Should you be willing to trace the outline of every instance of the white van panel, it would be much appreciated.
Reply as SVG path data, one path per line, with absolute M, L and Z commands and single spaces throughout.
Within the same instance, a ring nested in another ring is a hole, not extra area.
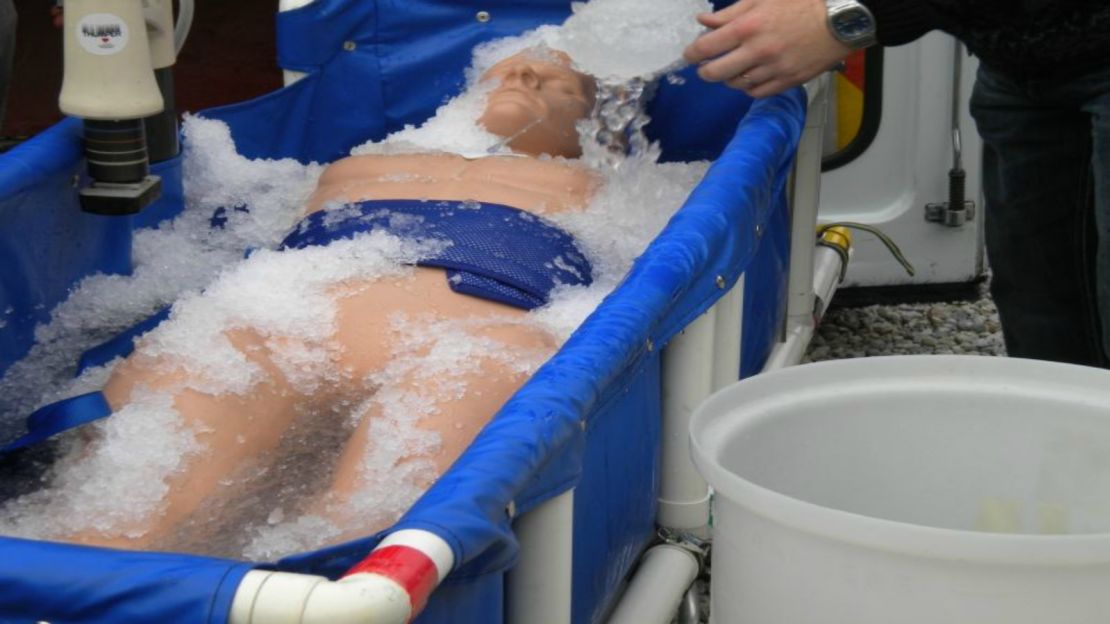
M 953 163 L 951 121 L 954 39 L 935 32 L 912 44 L 884 50 L 882 116 L 877 136 L 868 149 L 849 164 L 822 175 L 820 221 L 859 221 L 879 228 L 892 237 L 916 268 L 916 275 L 910 278 L 875 236 L 861 232 L 855 236 L 856 248 L 844 286 L 873 286 L 965 282 L 978 278 L 984 269 L 981 187 L 981 143 L 966 108 L 978 62 L 963 53 L 962 112 L 963 165 L 966 171 L 966 197 L 975 200 L 975 217 L 962 227 L 949 227 L 924 221 L 925 205 L 948 200 L 948 172 Z

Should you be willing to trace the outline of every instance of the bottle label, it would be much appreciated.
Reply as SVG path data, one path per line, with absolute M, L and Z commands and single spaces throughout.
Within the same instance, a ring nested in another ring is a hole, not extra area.
M 114 55 L 124 50 L 129 42 L 129 29 L 124 20 L 114 14 L 106 13 L 94 13 L 86 15 L 79 20 L 76 26 L 76 35 L 80 44 L 87 52 L 97 55 Z

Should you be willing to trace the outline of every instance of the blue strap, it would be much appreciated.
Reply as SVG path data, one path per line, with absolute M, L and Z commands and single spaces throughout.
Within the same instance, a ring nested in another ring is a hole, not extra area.
M 0 454 L 4 454 L 39 443 L 59 433 L 108 416 L 113 412 L 102 392 L 97 391 L 77 396 L 44 406 L 31 414 L 27 419 L 28 433 L 1 448 Z
M 154 329 L 169 317 L 171 307 L 167 306 L 160 311 L 127 329 L 111 339 L 84 352 L 79 360 L 77 374 L 79 375 L 89 368 L 104 365 L 119 357 L 127 357 L 134 349 L 134 342 L 136 338 Z
M 62 432 L 111 415 L 111 409 L 102 392 L 93 392 L 49 404 L 33 412 L 27 419 L 27 434 L 0 448 L 0 455 L 36 444 Z M 106 364 L 118 357 L 126 357 L 133 351 L 135 338 L 148 332 L 168 318 L 171 307 L 167 307 L 133 326 L 110 340 L 84 352 L 80 358 L 77 373 L 80 374 L 89 368 Z
M 111 415 L 111 409 L 102 392 L 93 392 L 49 404 L 33 412 L 27 419 L 27 433 L 19 438 L 0 448 L 0 455 L 41 442 L 59 433 Z M 171 309 L 167 307 L 133 326 L 110 340 L 86 351 L 80 358 L 77 373 L 80 374 L 89 368 L 106 364 L 118 357 L 125 357 L 133 351 L 135 338 L 149 331 L 168 318 Z

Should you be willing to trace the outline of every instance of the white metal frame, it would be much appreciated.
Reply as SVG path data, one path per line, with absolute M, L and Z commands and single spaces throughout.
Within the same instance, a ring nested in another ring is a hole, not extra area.
M 567 624 L 571 621 L 574 490 L 572 489 L 542 504 L 516 520 L 513 527 L 520 546 L 519 562 L 507 575 L 506 600 L 506 619 L 511 623 L 546 624 Z
M 817 320 L 815 313 L 816 296 L 814 277 L 816 271 L 815 260 L 818 247 L 814 244 L 822 180 L 821 167 L 824 128 L 829 98 L 827 76 L 823 84 L 812 87 L 805 129 L 799 143 L 792 191 L 791 240 L 786 319 L 782 340 L 775 346 L 763 368 L 770 370 L 799 362 L 815 332 Z M 828 253 L 836 254 L 826 249 L 822 261 Z M 839 255 L 835 264 L 839 268 Z

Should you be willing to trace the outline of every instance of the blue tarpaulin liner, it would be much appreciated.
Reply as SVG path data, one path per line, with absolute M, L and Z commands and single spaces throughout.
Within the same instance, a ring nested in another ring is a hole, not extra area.
M 661 346 L 723 294 L 718 277 L 731 284 L 745 272 L 742 374 L 757 372 L 772 344 L 783 313 L 788 226 L 783 184 L 803 125 L 805 102 L 800 90 L 753 103 L 742 94 L 702 82 L 687 69 L 682 85 L 664 81 L 652 106 L 651 135 L 662 143 L 666 160 L 714 159 L 712 168 L 674 219 L 638 260 L 624 282 L 492 420 L 458 462 L 412 507 L 395 528 L 424 528 L 442 536 L 453 548 L 458 566 L 435 593 L 419 622 L 501 622 L 505 573 L 518 557 L 508 509 L 523 513 L 569 488 L 575 487 L 573 621 L 600 622 L 637 556 L 652 538 L 658 479 Z M 229 122 L 239 150 L 247 156 L 329 161 L 346 154 L 350 147 L 428 117 L 463 82 L 462 73 L 474 44 L 565 19 L 571 8 L 566 1 L 323 0 L 278 16 L 279 56 L 283 67 L 309 72 L 304 81 L 261 98 L 204 113 Z M 181 209 L 180 162 L 160 164 L 167 196 L 138 218 L 105 218 L 80 214 L 72 181 L 81 170 L 76 122 L 70 119 L 0 158 L 0 312 L 8 311 L 0 328 L 0 373 L 32 347 L 34 328 L 77 280 L 93 272 L 127 273 L 130 261 L 126 246 L 133 228 L 151 226 Z M 103 622 L 223 622 L 237 582 L 254 565 L 337 576 L 369 552 L 380 535 L 263 565 L 164 553 L 133 553 L 0 538 L 0 621 Z M 484 24 L 473 17 L 479 9 L 494 17 Z M 0 431 L 0 442 L 24 433 Z

